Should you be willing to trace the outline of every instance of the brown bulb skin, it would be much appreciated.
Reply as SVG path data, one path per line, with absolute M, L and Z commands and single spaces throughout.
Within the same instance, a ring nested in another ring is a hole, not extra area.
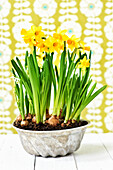
M 35 123 L 36 123 L 36 117 L 35 115 L 32 119 L 32 122 Z
M 18 116 L 17 116 L 16 120 L 18 121 L 22 121 L 22 116 L 20 115 Z
M 66 126 L 69 126 L 71 122 L 69 120 L 66 124 Z
M 23 120 L 22 122 L 21 120 L 21 127 L 25 127 L 28 126 L 28 121 L 27 120 Z
M 64 127 L 66 125 L 63 123 L 62 122 L 61 127 Z
M 31 114 L 29 112 L 27 116 L 26 115 L 26 120 L 31 120 L 32 118 Z
M 53 116 L 50 117 L 46 122 L 51 125 L 53 126 L 57 126 L 58 123 L 59 125 L 59 121 L 57 117 L 53 115 Z

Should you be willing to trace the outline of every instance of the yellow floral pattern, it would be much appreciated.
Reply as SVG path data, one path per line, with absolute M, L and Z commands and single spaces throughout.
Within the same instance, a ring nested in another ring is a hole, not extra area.
M 62 29 L 57 31 L 57 34 L 54 34 L 54 38 L 61 38 L 66 39 L 67 37 L 63 36 L 66 33 L 62 32 L 62 38 L 59 34 L 62 30 L 66 29 L 70 38 L 74 33 L 78 39 L 80 37 L 86 44 L 81 43 L 85 49 L 90 50 L 88 46 L 90 46 L 92 50 L 92 62 L 91 60 L 92 68 L 91 73 L 93 81 L 97 81 L 97 87 L 101 87 L 102 85 L 107 84 L 108 85 L 107 89 L 94 100 L 86 109 L 83 113 L 83 118 L 90 120 L 92 124 L 88 130 L 90 132 L 113 132 L 113 37 L 113 9 L 112 11 L 113 4 L 113 0 L 93 0 L 95 1 L 87 0 L 48 0 L 44 1 L 40 0 L 7 0 L 3 1 L 0 1 L 0 19 L 1 23 L 0 30 L 0 134 L 15 133 L 15 132 L 11 125 L 13 121 L 18 114 L 18 110 L 16 104 L 14 94 L 14 83 L 12 77 L 10 60 L 16 56 L 18 56 L 23 62 L 26 48 L 30 52 L 28 45 L 22 39 L 21 30 L 23 28 L 29 30 L 32 25 L 40 26 L 39 29 L 33 28 L 32 34 L 36 32 L 35 36 L 40 32 L 41 34 L 41 27 L 45 35 L 52 35 L 59 26 Z M 73 49 L 73 44 L 78 46 L 78 41 L 73 36 L 73 42 L 67 40 L 70 45 L 70 48 Z M 38 46 L 42 48 L 47 49 L 42 40 Z M 57 46 L 52 39 L 56 51 L 58 50 Z M 42 61 L 42 56 L 38 55 L 38 59 Z M 22 33 L 25 37 L 25 29 Z M 25 41 L 29 42 L 29 36 Z M 59 58 L 57 58 L 56 63 L 58 63 Z M 61 45 L 61 49 L 63 48 Z

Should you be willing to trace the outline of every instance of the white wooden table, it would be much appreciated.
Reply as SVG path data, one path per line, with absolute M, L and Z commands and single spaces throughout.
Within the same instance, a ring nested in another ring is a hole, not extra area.
M 109 133 L 107 134 L 85 134 L 80 149 L 74 153 L 70 155 L 64 157 L 50 158 L 45 158 L 32 156 L 25 152 L 20 142 L 19 137 L 18 135 L 0 135 L 0 170 L 113 170 L 113 133 Z

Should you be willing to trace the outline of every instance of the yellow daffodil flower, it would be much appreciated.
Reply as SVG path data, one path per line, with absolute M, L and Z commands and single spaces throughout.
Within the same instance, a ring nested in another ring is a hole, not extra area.
M 90 47 L 89 46 L 85 46 L 85 42 L 81 41 L 80 42 L 80 48 L 82 48 L 82 52 L 86 51 L 90 51 Z
M 83 48 L 85 47 L 85 42 L 84 41 L 80 41 L 80 47 Z
M 43 51 L 48 52 L 49 52 L 48 48 L 45 43 L 45 40 L 40 39 L 42 40 L 36 42 L 36 46 L 40 49 L 41 52 L 45 52 Z
M 64 41 L 65 41 L 69 38 L 68 37 L 65 33 L 68 31 L 66 30 L 61 30 L 59 27 L 56 32 L 56 33 L 53 34 L 53 38 L 57 40 Z
M 59 41 L 55 41 L 57 40 L 52 37 L 48 37 L 45 41 L 45 45 L 49 47 L 50 54 L 51 53 L 55 51 L 58 52 L 60 51 L 60 42 Z
M 33 35 L 33 37 L 35 40 L 39 40 L 40 38 L 44 36 L 44 32 L 40 31 L 42 30 L 42 27 L 41 26 L 37 27 L 34 25 L 32 25 L 31 28 L 31 30 L 30 30 Z
M 73 34 L 70 39 L 69 37 L 68 41 L 67 39 L 68 48 L 70 48 L 72 52 L 74 49 L 74 48 L 78 48 L 79 46 L 79 44 L 80 38 L 76 38 L 75 34 L 74 36 Z
M 89 51 L 90 51 L 90 46 L 86 46 L 85 45 L 84 50 Z
M 78 49 L 77 53 L 78 52 L 80 51 L 78 50 L 82 50 L 83 53 L 85 50 L 90 51 L 90 47 L 89 46 L 85 46 L 85 43 L 78 38 L 77 39 L 75 35 L 70 36 L 72 37 L 70 39 L 66 34 L 67 30 L 61 30 L 59 27 L 56 32 L 56 33 L 53 34 L 53 38 L 52 36 L 49 36 L 46 40 L 44 39 L 43 41 L 42 37 L 44 37 L 44 33 L 42 32 L 42 28 L 41 26 L 37 27 L 33 25 L 32 24 L 31 29 L 28 30 L 24 29 L 21 30 L 21 35 L 23 35 L 24 42 L 28 44 L 32 47 L 32 46 L 36 46 L 41 49 L 39 50 L 42 52 L 49 52 L 51 53 L 55 51 L 58 53 L 62 50 L 64 50 L 64 41 L 67 41 L 68 47 L 69 48 L 70 48 L 72 52 L 74 49 Z
M 28 37 L 24 38 L 24 41 L 25 43 L 31 45 L 29 46 L 33 46 L 33 43 L 35 46 L 35 42 L 31 37 L 27 36 Z
M 21 34 L 22 35 L 26 35 L 27 33 L 26 29 L 23 29 L 22 27 Z
M 37 57 L 38 65 L 41 69 L 43 65 L 43 59 L 45 56 L 46 55 L 39 50 L 41 49 L 37 49 L 37 56 L 36 54 Z
M 89 67 L 90 65 L 90 61 L 89 63 L 90 60 L 86 58 L 86 56 L 82 59 L 81 59 L 79 64 L 78 67 L 83 69 L 83 70 Z
M 41 69 L 42 68 L 43 62 L 43 58 L 41 56 L 37 56 L 38 65 Z
M 24 42 L 27 44 L 27 42 L 30 46 L 34 44 L 35 44 L 35 43 L 32 32 L 28 30 L 28 31 L 24 29 L 21 30 L 21 35 L 23 35 Z
M 23 38 L 25 43 L 29 43 L 29 45 L 33 45 L 36 46 L 36 43 L 38 40 L 39 42 L 42 36 L 43 38 L 44 34 L 41 30 L 42 30 L 42 27 L 41 26 L 37 27 L 33 25 L 32 24 L 31 29 L 28 30 L 28 31 L 24 29 L 21 30 L 21 35 L 23 35 Z
M 28 31 L 24 29 L 21 30 L 21 35 L 25 35 L 23 37 L 24 41 L 27 45 L 28 42 L 30 46 L 34 44 L 34 41 L 32 37 L 32 34 Z
M 60 61 L 61 52 L 59 52 L 56 57 L 56 60 L 54 61 L 54 65 L 58 66 L 56 67 L 58 68 Z

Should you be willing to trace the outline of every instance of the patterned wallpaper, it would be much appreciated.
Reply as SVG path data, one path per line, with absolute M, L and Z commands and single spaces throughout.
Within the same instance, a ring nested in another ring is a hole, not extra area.
M 37 25 L 41 25 L 46 34 L 48 35 L 53 33 L 57 27 L 61 26 L 61 30 L 67 28 L 69 35 L 76 33 L 77 37 L 81 37 L 87 44 L 91 46 L 92 52 L 92 71 L 91 69 L 92 78 L 98 82 L 98 87 L 107 84 L 108 86 L 107 90 L 101 94 L 90 104 L 88 106 L 83 113 L 83 118 L 90 120 L 92 124 L 88 130 L 90 132 L 113 132 L 113 0 L 73 0 L 0 0 L 0 133 L 15 133 L 11 125 L 16 116 L 18 112 L 16 105 L 13 90 L 14 92 L 13 86 L 14 84 L 10 70 L 11 69 L 10 60 L 16 56 L 20 57 L 23 61 L 24 54 L 27 47 L 23 41 L 21 37 L 20 32 L 21 28 L 29 28 L 33 24 Z

